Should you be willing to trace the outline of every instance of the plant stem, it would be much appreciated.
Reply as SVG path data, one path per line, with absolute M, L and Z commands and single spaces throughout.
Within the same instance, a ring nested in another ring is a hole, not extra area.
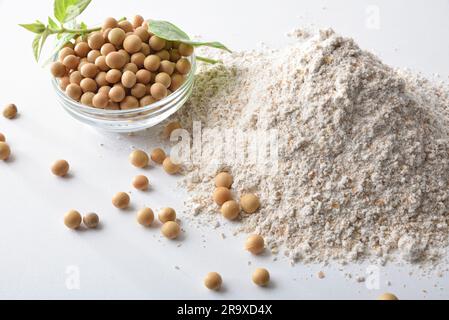
M 200 61 L 211 64 L 216 64 L 221 62 L 223 61 L 217 60 L 216 60 L 204 57 L 198 56 L 196 56 L 196 58 L 199 62 Z
M 97 28 L 83 29 L 72 29 L 62 28 L 56 33 L 75 33 L 73 34 L 88 33 L 93 32 L 101 30 L 101 27 L 95 27 Z
M 56 34 L 57 33 L 71 33 L 76 34 L 85 33 L 89 33 L 101 30 L 102 28 L 103 27 L 98 27 L 86 29 L 70 29 L 63 27 L 62 27 L 58 30 L 54 30 Z M 126 17 L 123 17 L 117 21 L 119 22 L 123 21 L 127 19 Z

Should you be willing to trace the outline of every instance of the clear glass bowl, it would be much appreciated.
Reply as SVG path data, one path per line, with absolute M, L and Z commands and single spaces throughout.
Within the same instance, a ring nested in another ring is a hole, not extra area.
M 192 94 L 195 79 L 196 63 L 196 59 L 193 54 L 189 59 L 192 66 L 190 73 L 186 76 L 186 80 L 180 88 L 165 98 L 153 104 L 140 108 L 128 110 L 109 110 L 99 109 L 83 105 L 80 103 L 68 97 L 59 85 L 59 81 L 55 78 L 51 80 L 59 103 L 72 117 L 86 124 L 106 131 L 126 133 L 140 131 L 154 126 L 160 123 L 169 117 L 181 108 Z

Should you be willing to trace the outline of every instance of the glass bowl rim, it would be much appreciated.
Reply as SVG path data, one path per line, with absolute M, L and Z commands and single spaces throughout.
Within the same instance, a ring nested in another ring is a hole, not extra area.
M 196 70 L 196 57 L 194 52 L 190 57 L 186 57 L 191 61 L 192 66 L 190 71 L 187 76 L 186 80 L 181 87 L 163 99 L 156 102 L 147 106 L 138 108 L 123 110 L 113 110 L 101 109 L 88 106 L 84 105 L 77 101 L 72 99 L 66 95 L 65 91 L 60 88 L 58 80 L 56 77 L 52 77 L 52 83 L 53 85 L 65 102 L 69 104 L 73 107 L 75 107 L 81 111 L 92 114 L 103 115 L 109 115 L 113 116 L 120 115 L 127 115 L 136 113 L 146 112 L 150 112 L 158 109 L 164 106 L 168 103 L 170 103 L 173 98 L 178 96 L 180 92 L 185 90 L 190 84 L 194 79 Z M 57 61 L 57 55 L 55 55 L 52 60 L 53 62 Z

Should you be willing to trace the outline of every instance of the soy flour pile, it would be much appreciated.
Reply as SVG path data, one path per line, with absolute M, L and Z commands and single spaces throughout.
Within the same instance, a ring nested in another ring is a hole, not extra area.
M 279 50 L 264 50 L 219 56 L 225 64 L 201 67 L 193 97 L 178 115 L 184 127 L 192 130 L 192 121 L 200 121 L 203 129 L 235 130 L 248 133 L 275 130 L 278 134 L 278 169 L 275 173 L 245 159 L 252 141 L 265 138 L 257 134 L 241 145 L 234 140 L 216 134 L 202 140 L 202 157 L 187 165 L 183 183 L 189 192 L 188 211 L 213 224 L 221 220 L 217 206 L 212 201 L 215 174 L 227 169 L 235 178 L 233 189 L 236 199 L 244 192 L 254 192 L 261 198 L 262 208 L 252 216 L 244 215 L 241 222 L 236 224 L 240 231 L 258 233 L 264 236 L 273 253 L 281 250 L 294 262 L 357 261 L 376 258 L 383 262 L 398 257 L 412 263 L 436 261 L 444 251 L 447 243 L 449 210 L 448 186 L 449 176 L 449 104 L 448 91 L 419 77 L 397 71 L 385 65 L 374 55 L 361 50 L 354 41 L 327 30 L 314 35 L 298 38 L 294 44 Z

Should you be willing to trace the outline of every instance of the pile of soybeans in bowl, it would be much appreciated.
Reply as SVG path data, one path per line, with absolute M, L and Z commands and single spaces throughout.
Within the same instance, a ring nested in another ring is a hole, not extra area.
M 141 16 L 136 16 L 132 22 L 127 20 L 118 21 L 113 18 L 107 18 L 99 31 L 95 31 L 78 37 L 73 41 L 67 43 L 59 52 L 55 62 L 51 66 L 51 72 L 54 77 L 58 78 L 60 87 L 68 97 L 86 106 L 100 109 L 113 110 L 128 110 L 150 105 L 165 98 L 182 86 L 192 68 L 189 57 L 193 56 L 194 48 L 187 44 L 171 41 L 167 41 L 152 34 L 149 30 L 148 22 Z

